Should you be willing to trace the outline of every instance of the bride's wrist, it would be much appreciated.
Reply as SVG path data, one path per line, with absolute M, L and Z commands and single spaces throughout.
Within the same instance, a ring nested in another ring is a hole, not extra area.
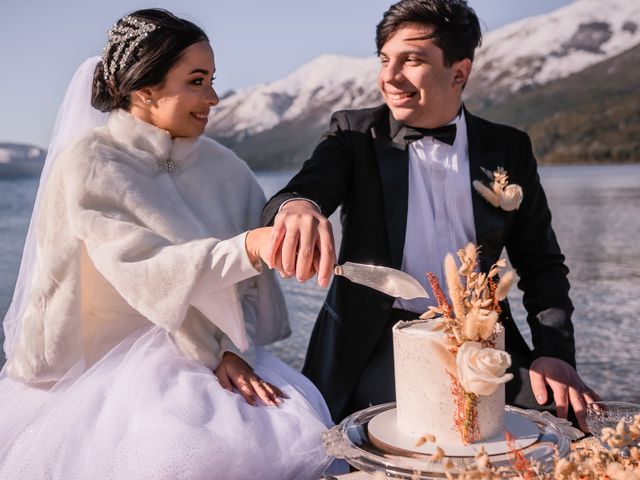
M 263 245 L 268 239 L 271 227 L 263 227 L 248 231 L 245 239 L 245 248 L 251 262 L 254 266 L 260 265 L 262 259 L 261 256 L 261 250 Z

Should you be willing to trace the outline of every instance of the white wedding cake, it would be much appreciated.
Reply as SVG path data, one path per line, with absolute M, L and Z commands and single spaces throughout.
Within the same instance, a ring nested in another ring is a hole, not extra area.
M 393 327 L 394 356 L 397 410 L 397 425 L 399 430 L 418 439 L 435 437 L 434 441 L 439 444 L 462 444 L 461 428 L 469 428 L 456 412 L 464 398 L 461 394 L 460 383 L 473 386 L 482 385 L 477 389 L 485 391 L 475 397 L 475 418 L 471 427 L 476 433 L 474 441 L 485 440 L 502 434 L 505 405 L 504 379 L 491 385 L 491 381 L 487 384 L 482 372 L 478 374 L 478 370 L 487 369 L 489 378 L 493 372 L 504 374 L 504 329 L 500 323 L 495 325 L 494 349 L 482 349 L 480 343 L 474 342 L 463 344 L 464 352 L 452 353 L 450 341 L 437 320 L 417 320 L 409 322 L 401 321 Z M 455 384 L 459 389 L 456 395 Z M 471 366 L 469 372 L 464 369 Z

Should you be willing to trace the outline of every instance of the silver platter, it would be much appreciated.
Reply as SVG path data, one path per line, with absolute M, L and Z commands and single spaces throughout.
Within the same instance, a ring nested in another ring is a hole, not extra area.
M 395 408 L 395 403 L 387 403 L 362 410 L 351 415 L 323 435 L 323 441 L 329 455 L 344 459 L 355 468 L 369 473 L 382 472 L 400 479 L 439 479 L 446 478 L 444 464 L 447 459 L 452 466 L 447 471 L 450 475 L 455 476 L 474 464 L 474 457 L 452 457 L 433 462 L 430 455 L 417 454 L 405 455 L 391 454 L 376 447 L 369 438 L 368 425 L 373 418 L 383 412 Z M 532 412 L 508 406 L 504 409 L 513 414 L 525 416 L 540 428 L 540 436 L 536 442 L 520 451 L 529 461 L 535 461 L 541 471 L 548 471 L 552 468 L 555 452 L 560 458 L 568 455 L 570 448 L 570 440 L 557 426 Z M 489 456 L 494 467 L 512 468 L 512 456 L 508 453 Z

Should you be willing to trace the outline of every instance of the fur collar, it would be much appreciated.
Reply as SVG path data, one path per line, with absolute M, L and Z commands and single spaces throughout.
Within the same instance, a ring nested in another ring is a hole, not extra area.
M 114 141 L 129 152 L 134 160 L 153 165 L 157 169 L 158 164 L 170 159 L 184 167 L 197 157 L 194 153 L 200 141 L 200 137 L 183 138 L 183 137 L 172 138 L 168 132 L 140 119 L 121 109 L 117 109 L 110 113 L 107 123 L 107 127 Z

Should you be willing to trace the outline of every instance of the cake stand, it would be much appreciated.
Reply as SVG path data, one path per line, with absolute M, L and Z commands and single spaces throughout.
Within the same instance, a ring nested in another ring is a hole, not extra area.
M 406 479 L 438 479 L 447 478 L 446 473 L 455 476 L 476 463 L 474 456 L 448 456 L 438 461 L 432 461 L 430 455 L 386 448 L 369 435 L 369 425 L 372 420 L 382 414 L 395 409 L 395 403 L 388 403 L 361 410 L 346 418 L 339 424 L 323 434 L 323 441 L 329 455 L 343 459 L 356 468 L 369 473 L 382 472 L 395 478 Z M 504 411 L 511 415 L 521 416 L 529 423 L 533 423 L 540 430 L 537 439 L 527 446 L 518 450 L 530 461 L 535 461 L 538 468 L 543 471 L 548 471 L 552 468 L 555 452 L 562 458 L 570 452 L 570 440 L 557 425 L 533 412 L 507 406 Z M 512 468 L 512 455 L 509 453 L 490 455 L 491 463 L 496 467 Z M 449 465 L 447 470 L 444 466 L 445 460 Z

